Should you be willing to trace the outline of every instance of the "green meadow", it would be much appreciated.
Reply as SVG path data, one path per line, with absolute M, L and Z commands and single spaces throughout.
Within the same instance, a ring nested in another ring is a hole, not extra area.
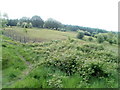
M 29 28 L 12 27 L 12 28 L 8 27 L 3 31 L 2 40 L 2 70 L 3 80 L 2 84 L 3 88 L 117 88 L 118 86 L 118 75 L 117 71 L 118 67 L 118 45 L 116 44 L 111 44 L 107 42 L 100 43 L 96 42 L 97 38 L 93 37 L 93 40 L 91 41 L 88 39 L 90 36 L 85 35 L 83 39 L 80 39 L 76 38 L 77 34 L 79 33 L 75 32 L 69 31 L 66 32 L 53 30 L 49 29 Z M 22 37 L 26 37 L 26 42 L 24 43 L 20 42 L 20 40 L 25 39 Z

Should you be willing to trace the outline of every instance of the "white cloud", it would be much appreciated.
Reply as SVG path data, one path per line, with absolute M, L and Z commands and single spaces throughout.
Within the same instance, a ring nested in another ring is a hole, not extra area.
M 9 18 L 21 18 L 22 16 L 26 16 L 31 17 L 34 15 L 38 15 L 45 20 L 50 17 L 51 17 L 55 19 L 60 21 L 65 24 L 70 24 L 84 26 L 101 28 L 109 30 L 118 30 L 118 0 L 2 0 L 1 2 L 0 9 L 1 12 L 5 12 L 8 13 Z

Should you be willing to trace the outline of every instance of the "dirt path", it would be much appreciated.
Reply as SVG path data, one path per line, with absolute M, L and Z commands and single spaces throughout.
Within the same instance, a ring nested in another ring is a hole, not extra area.
M 23 80 L 27 77 L 27 74 L 28 76 L 30 72 L 34 70 L 35 67 L 36 69 L 36 65 L 37 66 L 41 63 L 35 62 L 36 63 L 31 63 L 24 58 L 20 53 L 19 50 L 15 50 L 18 52 L 15 52 L 16 54 L 26 65 L 27 66 L 26 69 L 25 68 L 22 72 L 21 70 L 21 74 L 18 76 L 12 81 L 5 83 L 4 86 L 8 86 L 7 87 L 13 84 L 18 81 Z M 11 43 L 10 43 L 6 41 L 7 43 L 17 46 L 17 44 Z M 19 45 L 18 46 L 19 48 Z M 16 49 L 17 49 L 17 48 L 16 47 Z
M 19 52 L 20 51 L 16 52 L 16 55 L 26 64 L 27 68 L 21 72 L 21 76 L 20 74 L 16 79 L 16 80 L 6 83 L 5 82 L 5 86 L 11 85 L 17 81 L 23 80 L 34 68 L 34 65 L 32 64 L 23 57 Z

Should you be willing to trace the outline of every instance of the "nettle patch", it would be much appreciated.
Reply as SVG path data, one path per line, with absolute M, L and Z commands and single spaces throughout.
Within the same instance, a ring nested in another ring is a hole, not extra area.
M 47 43 L 43 43 L 36 46 L 32 45 L 34 52 L 44 57 L 44 60 L 43 65 L 49 67 L 53 67 L 57 68 L 62 71 L 64 72 L 69 76 L 75 74 L 73 73 L 78 73 L 79 75 L 84 77 L 85 79 L 89 79 L 91 77 L 107 77 L 114 74 L 113 72 L 116 72 L 117 68 L 117 56 L 116 56 L 111 52 L 105 49 L 103 45 L 98 44 L 86 43 L 79 43 L 79 41 L 72 39 L 73 40 L 56 41 L 52 41 Z

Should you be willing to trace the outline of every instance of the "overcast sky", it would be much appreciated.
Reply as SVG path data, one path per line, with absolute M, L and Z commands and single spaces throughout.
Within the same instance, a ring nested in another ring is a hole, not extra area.
M 44 20 L 46 20 L 48 18 L 53 18 L 59 21 L 64 24 L 68 24 L 84 26 L 90 27 L 97 28 L 105 29 L 111 31 L 117 31 L 118 29 L 118 1 L 120 0 L 1 0 L 0 3 L 0 10 L 2 13 L 5 12 L 8 14 L 9 18 L 15 19 L 18 18 L 18 19 L 24 16 L 31 17 L 34 15 L 38 15 Z

